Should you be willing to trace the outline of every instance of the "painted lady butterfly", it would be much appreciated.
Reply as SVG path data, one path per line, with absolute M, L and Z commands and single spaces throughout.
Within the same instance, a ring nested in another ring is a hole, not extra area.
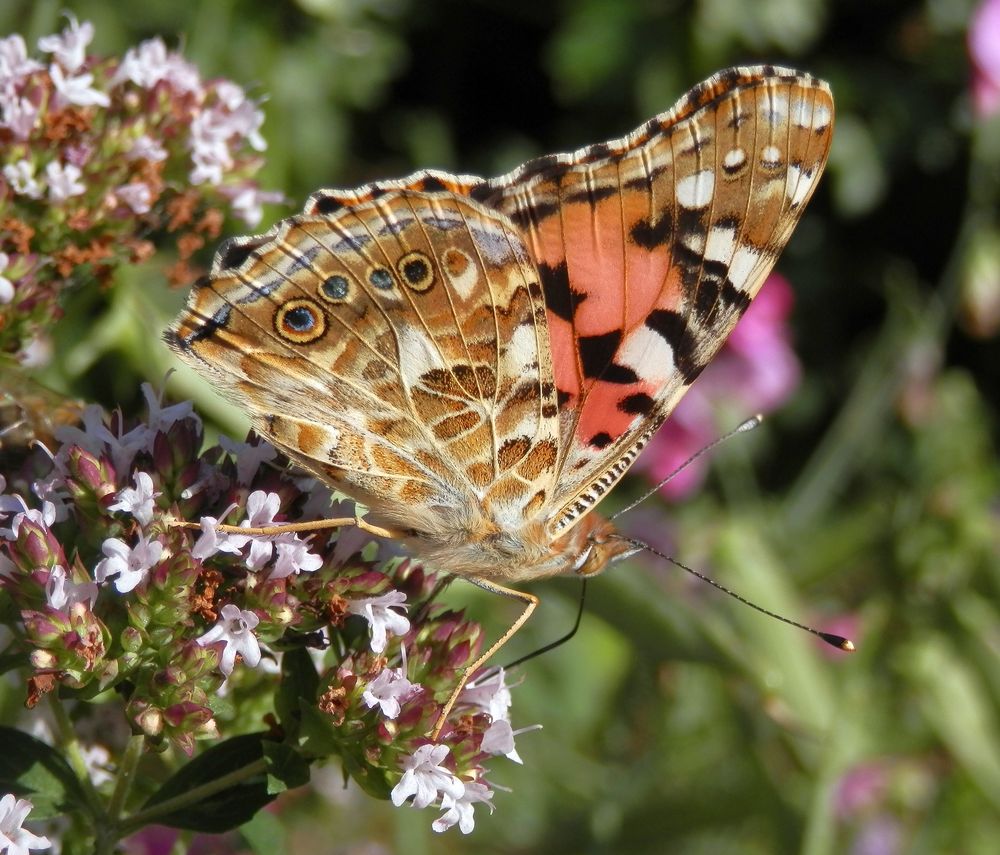
M 526 608 L 510 631 L 469 672 L 476 670 L 527 618 L 538 599 L 504 585 L 564 573 L 591 575 L 635 549 L 591 510 L 620 478 L 722 344 L 767 276 L 817 184 L 830 148 L 834 108 L 827 84 L 792 70 L 766 66 L 724 70 L 690 91 L 676 106 L 619 140 L 535 159 L 493 180 L 428 171 L 351 190 L 322 190 L 311 196 L 303 213 L 280 222 L 265 235 L 232 239 L 219 248 L 209 276 L 198 283 L 166 339 L 173 349 L 248 413 L 256 430 L 309 471 L 368 507 L 370 521 L 391 531 L 427 564 L 520 600 Z

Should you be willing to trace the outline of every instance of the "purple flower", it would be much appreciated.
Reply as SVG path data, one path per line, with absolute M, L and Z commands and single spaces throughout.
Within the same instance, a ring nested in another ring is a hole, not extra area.
M 0 40 L 0 88 L 5 88 L 18 83 L 26 76 L 43 68 L 41 64 L 34 60 L 28 58 L 26 44 L 22 36 L 17 33 Z
M 866 812 L 871 813 L 873 809 L 880 805 L 885 795 L 889 783 L 887 770 L 885 764 L 880 762 L 868 762 L 854 767 L 845 773 L 838 782 L 834 794 L 834 811 L 841 820 L 847 820 Z
M 70 104 L 81 106 L 96 106 L 108 107 L 111 101 L 107 94 L 93 87 L 94 75 L 89 73 L 66 77 L 61 67 L 53 64 L 50 69 L 50 76 L 57 95 L 56 101 L 59 106 Z
M 9 129 L 16 140 L 23 141 L 27 140 L 36 124 L 39 112 L 38 108 L 29 98 L 19 97 L 12 93 L 2 93 L 0 97 L 0 104 L 3 108 L 3 119 L 0 125 Z
M 201 80 L 196 68 L 177 54 L 168 51 L 163 41 L 158 37 L 146 41 L 127 51 L 111 81 L 112 86 L 129 81 L 148 90 L 164 80 L 177 94 L 199 93 L 202 87 Z
M 89 609 L 93 609 L 98 595 L 98 585 L 90 580 L 83 582 L 76 582 L 71 579 L 61 565 L 56 565 L 51 568 L 45 587 L 46 598 L 47 604 L 52 608 L 64 612 L 77 603 L 86 603 Z
M 224 649 L 220 661 L 220 669 L 226 677 L 230 676 L 235 666 L 235 658 L 238 653 L 249 667 L 255 667 L 260 662 L 261 654 L 259 643 L 252 630 L 259 624 L 259 618 L 253 611 L 243 610 L 233 604 L 226 604 L 221 610 L 221 615 L 217 624 L 196 640 L 199 645 L 206 646 L 220 641 L 224 642 Z
M 302 572 L 314 572 L 323 566 L 323 558 L 309 551 L 309 544 L 294 533 L 287 533 L 278 536 L 274 542 L 276 557 L 274 565 L 269 575 L 269 579 L 280 579 Z
M 247 185 L 242 187 L 234 188 L 235 192 L 230 191 L 229 188 L 223 188 L 222 192 L 229 197 L 233 214 L 241 219 L 252 227 L 257 227 L 263 216 L 262 204 L 276 204 L 284 202 L 286 198 L 284 194 L 279 191 L 263 191 L 253 185 Z
M 863 824 L 850 850 L 850 855 L 897 855 L 902 852 L 903 833 L 900 822 L 894 817 L 887 815 L 879 815 L 869 820 Z
M 389 719 L 395 719 L 401 711 L 401 705 L 420 690 L 419 684 L 414 684 L 406 678 L 403 668 L 392 669 L 384 668 L 375 679 L 370 682 L 363 693 L 362 700 L 368 708 L 380 707 L 382 714 Z
M 150 475 L 144 472 L 135 472 L 134 477 L 135 488 L 124 488 L 117 493 L 115 503 L 108 506 L 108 510 L 115 511 L 124 511 L 131 514 L 144 529 L 153 520 L 154 499 L 162 494 L 153 490 L 153 483 Z
M 973 100 L 977 114 L 985 119 L 1000 110 L 1000 0 L 984 0 L 972 16 L 968 33 L 968 48 L 972 65 L 972 90 Z
M 417 748 L 412 755 L 405 757 L 403 761 L 404 775 L 391 791 L 391 800 L 396 807 L 401 806 L 408 798 L 413 797 L 412 807 L 422 809 L 436 801 L 440 794 L 456 800 L 461 799 L 465 792 L 465 784 L 453 774 L 440 765 L 449 754 L 449 746 L 438 744 L 426 744 Z
M 221 533 L 217 532 L 218 518 L 205 516 L 200 519 L 202 534 L 191 550 L 192 557 L 200 560 L 204 560 L 220 552 L 235 554 L 239 553 L 244 545 L 250 540 L 249 536 Z M 232 506 L 220 516 L 224 518 L 234 506 Z
M 410 621 L 405 617 L 392 609 L 400 607 L 405 603 L 406 595 L 400 591 L 391 591 L 378 597 L 366 598 L 349 602 L 348 609 L 350 613 L 364 616 L 370 624 L 371 636 L 370 648 L 374 652 L 380 654 L 386 649 L 388 634 L 399 636 L 405 635 L 410 629 Z
M 465 793 L 457 799 L 448 794 L 442 795 L 441 808 L 446 812 L 432 823 L 432 829 L 440 834 L 457 823 L 463 834 L 469 834 L 474 828 L 474 806 L 476 802 L 486 804 L 493 814 L 494 806 L 490 800 L 494 793 L 484 785 L 477 782 L 465 783 Z
M 130 548 L 125 542 L 117 538 L 107 538 L 102 545 L 102 550 L 106 557 L 97 564 L 94 571 L 95 579 L 100 583 L 116 575 L 115 586 L 120 593 L 129 593 L 145 580 L 150 569 L 160 561 L 164 548 L 162 543 L 141 535 L 135 546 Z
M 148 415 L 146 420 L 150 434 L 154 434 L 158 432 L 167 433 L 176 422 L 186 419 L 193 419 L 200 428 L 201 422 L 200 418 L 195 414 L 193 401 L 187 400 L 166 407 L 162 406 L 162 390 L 158 395 L 150 383 L 145 382 L 140 385 L 147 404 Z
M 153 163 L 159 162 L 168 158 L 168 152 L 162 145 L 148 135 L 144 134 L 137 138 L 126 154 L 126 158 L 131 161 L 143 159 Z
M 86 185 L 79 181 L 83 173 L 78 167 L 72 164 L 63 165 L 59 160 L 53 160 L 47 164 L 45 172 L 49 187 L 49 199 L 53 202 L 58 202 L 82 194 L 86 191 Z
M 119 201 L 130 208 L 134 213 L 139 214 L 147 213 L 151 208 L 153 200 L 152 192 L 146 183 L 138 181 L 118 186 L 114 192 Z
M 38 40 L 38 47 L 41 51 L 54 54 L 56 61 L 68 72 L 75 72 L 84 64 L 86 57 L 86 48 L 92 40 L 94 35 L 94 26 L 87 21 L 80 25 L 73 14 L 66 12 L 69 24 L 60 34 L 45 36 Z
M 224 435 L 220 435 L 218 443 L 224 450 L 233 456 L 236 462 L 238 483 L 242 485 L 248 485 L 257 472 L 261 464 L 274 460 L 278 454 L 273 446 L 264 441 L 254 444 L 246 442 L 238 442 Z

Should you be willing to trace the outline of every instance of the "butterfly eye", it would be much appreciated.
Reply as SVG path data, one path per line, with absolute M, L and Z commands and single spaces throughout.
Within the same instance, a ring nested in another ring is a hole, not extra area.
M 328 277 L 319 288 L 322 296 L 331 301 L 340 301 L 346 298 L 349 292 L 349 283 L 346 277 L 338 274 Z
M 430 260 L 424 253 L 417 251 L 412 251 L 403 256 L 397 263 L 396 267 L 406 284 L 415 291 L 422 292 L 429 290 L 434 281 L 433 267 Z
M 288 302 L 279 307 L 274 316 L 275 329 L 279 336 L 295 344 L 305 344 L 313 342 L 323 336 L 326 330 L 326 318 L 320 307 L 311 300 L 301 299 L 295 299 Z
M 393 277 L 391 272 L 385 267 L 374 267 L 369 271 L 368 278 L 369 282 L 376 288 L 383 290 L 391 289 L 393 285 Z

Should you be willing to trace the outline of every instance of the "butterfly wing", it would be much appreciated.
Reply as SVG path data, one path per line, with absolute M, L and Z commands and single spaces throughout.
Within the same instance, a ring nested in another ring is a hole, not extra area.
M 763 67 L 723 71 L 691 91 L 669 112 L 654 118 L 623 139 L 529 162 L 513 172 L 469 193 L 509 215 L 520 229 L 540 272 L 547 305 L 554 371 L 563 415 L 563 455 L 551 530 L 554 535 L 566 531 L 613 486 L 719 348 L 758 291 L 799 218 L 825 165 L 832 135 L 833 101 L 825 83 L 786 69 Z
M 249 413 L 255 428 L 305 467 L 367 505 L 377 520 L 423 534 L 464 531 L 471 537 L 486 517 L 515 528 L 540 509 L 555 473 L 559 430 L 543 299 L 537 273 L 519 235 L 506 216 L 451 193 L 399 190 L 365 201 L 352 194 L 326 190 L 312 198 L 305 214 L 284 220 L 264 236 L 229 241 L 217 253 L 210 275 L 192 291 L 187 307 L 168 334 L 168 341 L 180 356 L 213 378 L 218 388 Z

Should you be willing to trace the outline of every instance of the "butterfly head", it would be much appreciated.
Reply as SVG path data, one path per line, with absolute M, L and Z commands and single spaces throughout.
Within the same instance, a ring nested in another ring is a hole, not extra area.
M 639 551 L 637 547 L 617 533 L 612 523 L 599 517 L 595 514 L 590 514 L 562 539 L 568 541 L 564 546 L 574 550 L 575 557 L 571 565 L 571 570 L 575 575 L 587 577 L 596 575 L 604 570 L 609 564 L 627 557 Z

